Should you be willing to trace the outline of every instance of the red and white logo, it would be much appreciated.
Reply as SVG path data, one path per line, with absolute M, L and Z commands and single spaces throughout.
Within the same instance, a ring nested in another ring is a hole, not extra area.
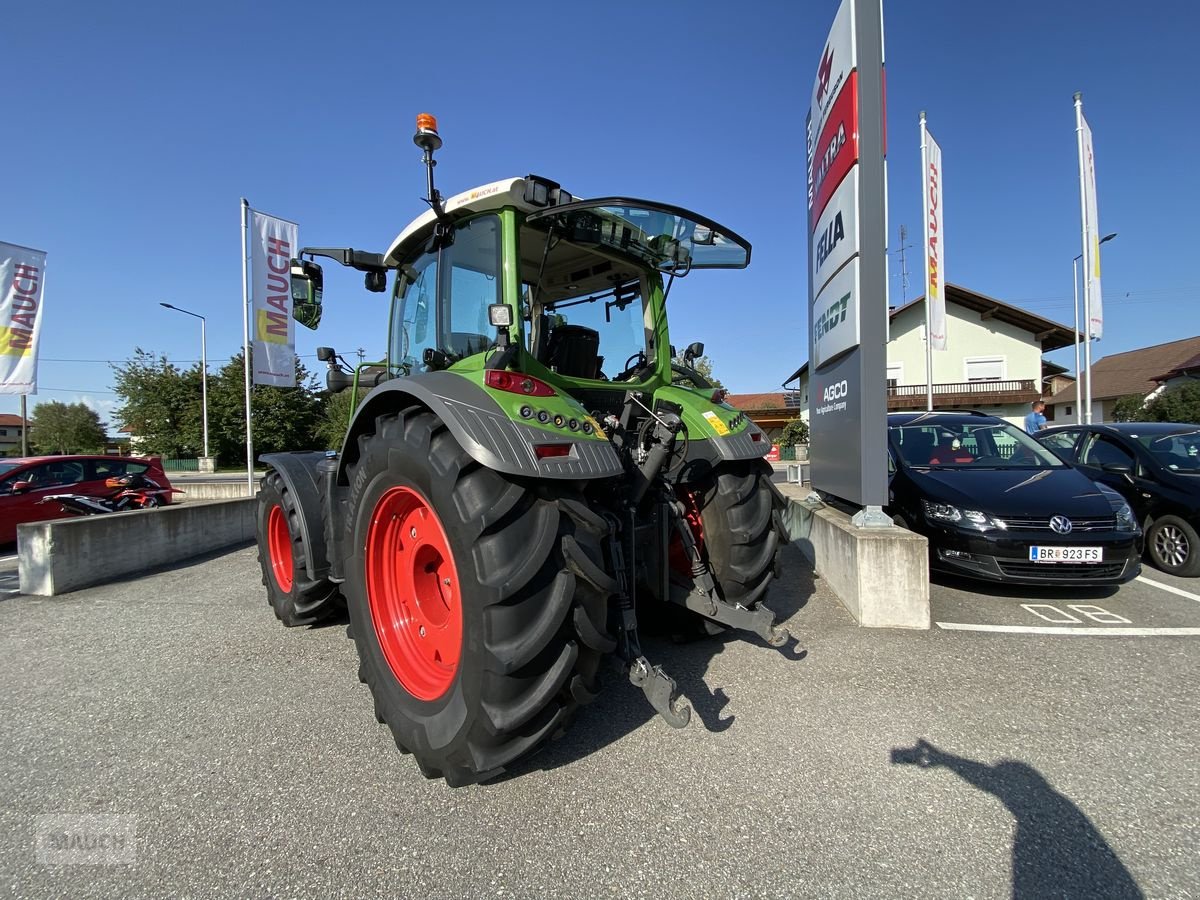
M 832 47 L 827 44 L 818 71 L 818 83 L 817 100 L 819 104 L 823 103 L 826 92 L 828 89 L 832 71 L 833 53 Z

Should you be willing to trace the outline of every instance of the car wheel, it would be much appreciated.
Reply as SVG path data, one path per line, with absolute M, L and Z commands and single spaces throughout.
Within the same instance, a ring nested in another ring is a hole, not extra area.
M 1154 521 L 1147 535 L 1147 543 L 1151 559 L 1157 567 L 1168 573 L 1180 576 L 1189 577 L 1200 574 L 1200 536 L 1188 522 L 1176 516 L 1162 516 Z

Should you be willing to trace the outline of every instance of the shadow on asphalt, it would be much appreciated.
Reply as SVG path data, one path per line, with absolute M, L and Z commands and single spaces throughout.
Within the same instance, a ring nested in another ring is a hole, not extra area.
M 642 636 L 644 655 L 676 681 L 679 692 L 693 711 L 691 727 L 700 726 L 712 733 L 731 729 L 737 717 L 726 709 L 732 701 L 724 686 L 711 687 L 705 677 L 712 661 L 731 644 L 745 642 L 757 645 L 761 652 L 781 655 L 788 661 L 800 662 L 808 655 L 793 635 L 783 647 L 773 648 L 754 634 L 732 631 L 681 642 L 660 625 Z M 615 659 L 603 672 L 603 689 L 597 701 L 579 710 L 574 722 L 560 739 L 550 742 L 533 755 L 516 763 L 498 781 L 518 778 L 533 771 L 549 770 L 569 765 L 621 739 L 657 717 L 642 691 L 630 684 L 625 670 Z M 784 623 L 806 606 L 814 591 L 812 568 L 791 566 L 786 590 L 776 586 L 768 594 L 767 605 L 775 612 L 777 620 Z
M 1013 898 L 1140 898 L 1144 896 L 1132 876 L 1084 812 L 1058 791 L 1031 765 L 1010 759 L 990 765 L 944 751 L 922 739 L 912 747 L 891 749 L 891 763 L 927 769 L 946 768 L 971 785 L 998 798 L 1015 818 L 1016 828 L 1012 852 Z
M 1089 600 L 1109 598 L 1118 593 L 1120 585 L 1112 584 L 1076 586 L 1050 585 L 1022 585 L 997 583 L 960 577 L 938 571 L 929 573 L 931 584 L 981 596 L 1020 599 L 1070 599 Z

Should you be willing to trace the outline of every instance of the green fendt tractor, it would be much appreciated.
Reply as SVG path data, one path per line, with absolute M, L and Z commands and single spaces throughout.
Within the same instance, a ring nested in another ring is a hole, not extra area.
M 269 601 L 285 625 L 311 624 L 346 603 L 363 679 L 374 696 L 376 715 L 427 775 L 458 785 L 489 779 L 566 727 L 577 705 L 596 698 L 601 660 L 614 654 L 660 715 L 675 728 L 687 725 L 690 709 L 678 702 L 675 682 L 644 657 L 637 622 L 651 603 L 710 629 L 742 628 L 779 647 L 789 638 L 762 601 L 778 565 L 784 499 L 770 482 L 767 437 L 692 368 L 703 345 L 692 344 L 675 364 L 665 305 L 673 282 L 697 269 L 746 267 L 752 250 L 744 238 L 708 219 L 674 206 L 622 198 L 577 200 L 552 181 L 533 176 L 498 181 L 442 200 L 433 183 L 434 151 L 442 145 L 433 116 L 420 116 L 414 142 L 424 150 L 430 206 L 382 253 L 306 247 L 292 263 L 294 316 L 310 328 L 320 319 L 322 278 L 317 256 L 366 272 L 366 289 L 382 293 L 394 271 L 386 361 L 348 373 L 332 349 L 322 348 L 330 390 L 358 387 L 366 373 L 374 388 L 356 407 L 342 451 L 266 454 L 267 473 L 258 496 L 258 545 Z

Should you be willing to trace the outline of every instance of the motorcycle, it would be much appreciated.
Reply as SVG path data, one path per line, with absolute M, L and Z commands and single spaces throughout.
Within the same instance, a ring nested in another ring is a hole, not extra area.
M 164 488 L 147 476 L 139 474 L 106 478 L 105 485 L 114 492 L 106 496 L 94 496 L 72 493 L 48 495 L 36 502 L 42 504 L 54 502 L 59 504 L 62 510 L 72 515 L 91 515 L 158 508 L 170 502 L 170 495 L 174 493 L 183 494 L 182 490 L 174 488 Z

